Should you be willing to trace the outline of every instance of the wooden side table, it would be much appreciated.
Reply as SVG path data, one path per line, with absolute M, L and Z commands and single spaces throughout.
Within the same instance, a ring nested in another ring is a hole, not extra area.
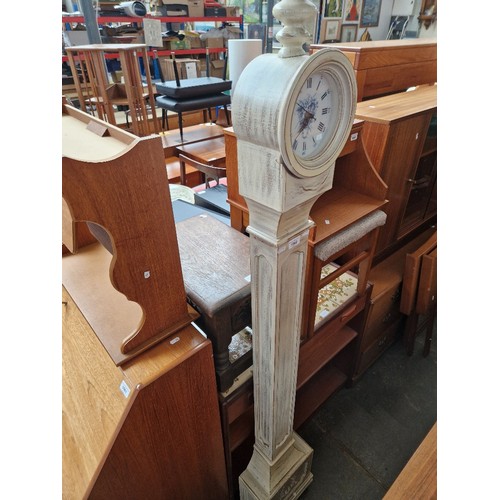
M 233 337 L 246 327 L 251 325 L 250 259 L 249 250 L 249 238 L 223 223 L 210 216 L 195 216 L 177 223 L 176 229 L 185 286 L 189 301 L 200 314 L 200 318 L 196 322 L 213 343 L 216 376 L 219 390 L 224 392 L 233 384 L 234 378 L 252 364 L 252 354 L 251 350 L 234 360 L 230 360 L 229 346 Z

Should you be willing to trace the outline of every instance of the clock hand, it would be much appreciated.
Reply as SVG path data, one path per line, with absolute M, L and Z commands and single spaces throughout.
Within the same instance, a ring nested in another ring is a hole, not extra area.
M 301 123 L 301 126 L 295 138 L 295 140 L 297 139 L 302 132 L 309 124 L 311 120 L 316 120 L 315 116 L 310 112 L 306 110 L 303 108 L 305 111 L 305 115 Z M 298 105 L 302 107 L 300 104 Z
M 298 102 L 296 104 L 301 108 L 307 113 L 310 113 L 305 107 Z
M 295 138 L 296 141 L 297 139 L 304 129 L 308 126 L 310 119 L 306 120 L 305 117 L 302 121 L 301 126 Z
M 301 108 L 304 110 L 305 114 L 304 119 L 306 119 L 308 121 L 311 119 L 315 119 L 315 117 L 313 113 L 312 113 L 308 110 L 302 105 L 298 102 L 296 104 Z

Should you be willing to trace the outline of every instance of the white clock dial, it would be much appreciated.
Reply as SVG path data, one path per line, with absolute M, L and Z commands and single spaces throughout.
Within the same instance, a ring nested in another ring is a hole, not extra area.
M 306 159 L 312 158 L 323 151 L 325 145 L 331 138 L 337 110 L 335 108 L 337 98 L 332 91 L 335 87 L 333 79 L 330 74 L 324 71 L 319 71 L 309 75 L 300 90 L 294 105 L 290 129 L 292 149 L 297 158 Z

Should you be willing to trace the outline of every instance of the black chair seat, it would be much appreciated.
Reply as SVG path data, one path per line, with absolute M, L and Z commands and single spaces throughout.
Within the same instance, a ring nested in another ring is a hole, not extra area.
M 232 96 L 220 93 L 219 94 L 205 95 L 204 96 L 187 99 L 178 100 L 164 95 L 158 96 L 156 99 L 156 103 L 158 107 L 165 109 L 169 111 L 180 112 L 190 111 L 203 109 L 218 106 L 224 106 L 231 103 L 231 97 Z
M 200 96 L 204 96 L 222 93 L 231 89 L 232 84 L 232 80 L 225 80 L 215 77 L 198 77 L 200 78 L 185 79 L 179 80 L 180 86 L 178 86 L 175 80 L 156 83 L 155 85 L 157 93 L 176 99 L 192 99 Z

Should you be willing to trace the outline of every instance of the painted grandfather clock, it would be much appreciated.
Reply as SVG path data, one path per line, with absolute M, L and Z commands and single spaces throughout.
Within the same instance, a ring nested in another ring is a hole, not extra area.
M 353 122 L 356 99 L 356 86 L 352 65 L 342 53 L 335 49 L 325 48 L 309 56 L 302 47 L 309 37 L 304 28 L 316 14 L 316 7 L 307 0 L 282 0 L 273 8 L 273 14 L 284 26 L 276 36 L 282 47 L 278 54 L 265 54 L 254 59 L 241 74 L 232 99 L 232 115 L 234 131 L 238 139 L 238 165 L 240 193 L 248 204 L 250 219 L 247 229 L 251 239 L 252 302 L 255 429 L 254 455 L 239 479 L 241 499 L 296 499 L 312 481 L 311 463 L 313 450 L 293 430 L 302 304 L 308 235 L 310 227 L 309 212 L 317 198 L 332 187 L 335 161 L 347 140 Z

